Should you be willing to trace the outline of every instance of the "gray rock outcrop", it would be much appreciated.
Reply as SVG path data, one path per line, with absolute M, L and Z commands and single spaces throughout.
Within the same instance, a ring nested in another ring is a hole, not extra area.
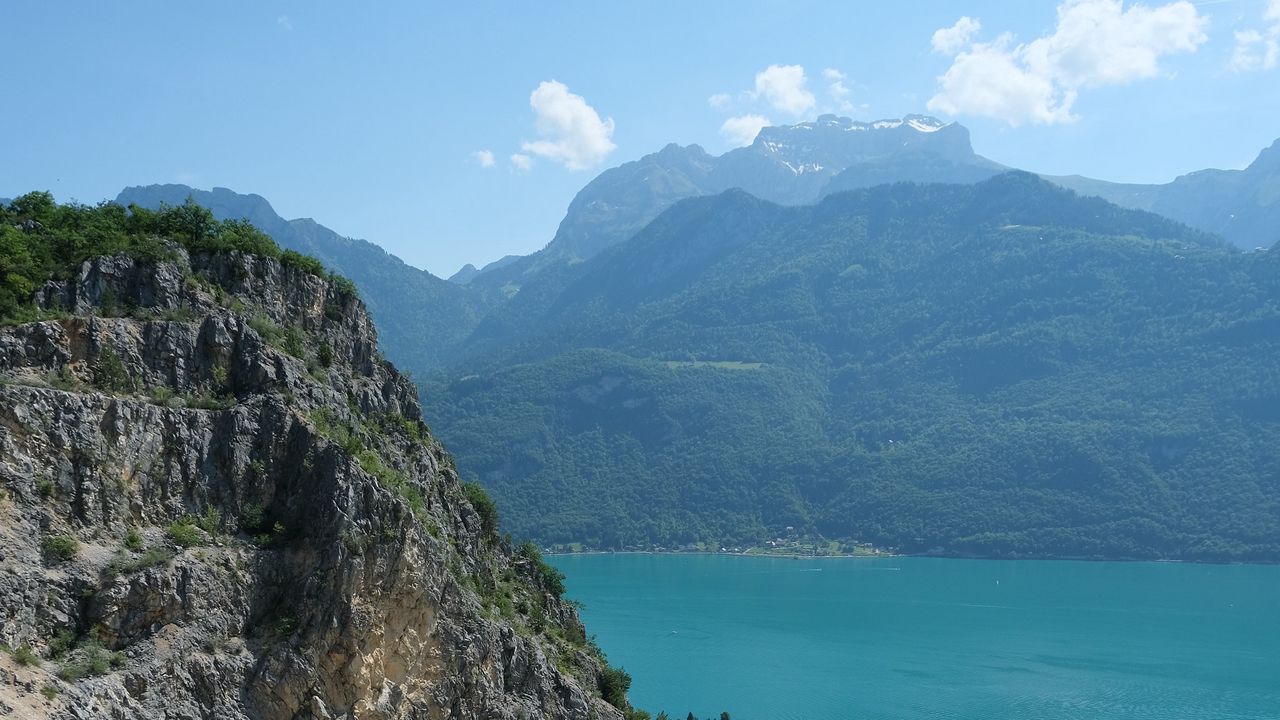
M 448 456 L 423 423 L 414 385 L 380 357 L 370 317 L 347 288 L 284 262 L 236 253 L 190 255 L 171 247 L 169 260 L 150 262 L 119 255 L 85 262 L 75 277 L 48 283 L 37 295 L 47 320 L 0 328 L 0 643 L 0 716 L 181 720 L 425 718 L 622 718 L 622 712 L 600 699 L 597 689 L 602 666 L 573 608 L 548 586 L 537 559 L 513 551 L 471 505 Z

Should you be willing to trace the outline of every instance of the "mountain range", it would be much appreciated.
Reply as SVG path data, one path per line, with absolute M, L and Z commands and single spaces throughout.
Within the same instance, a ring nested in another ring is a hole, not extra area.
M 1261 440 L 1276 431 L 1277 254 L 1238 251 L 1276 243 L 1280 154 L 1273 145 L 1246 170 L 1196 172 L 1164 185 L 1123 185 L 1075 177 L 1036 178 L 974 154 L 966 128 L 921 116 L 865 123 L 825 115 L 812 122 L 763 130 L 752 145 L 717 156 L 678 144 L 602 173 L 578 193 L 552 241 L 539 253 L 461 269 L 449 282 L 408 266 L 369 243 L 344 238 L 308 220 L 280 220 L 261 197 L 172 186 L 127 189 L 118 200 L 146 206 L 196 199 L 222 217 L 249 217 L 284 246 L 314 255 L 356 281 L 381 329 L 389 357 L 422 378 L 427 415 L 458 454 L 460 471 L 485 483 L 504 505 L 506 528 L 546 543 L 584 543 L 598 547 L 702 546 L 759 540 L 791 527 L 812 535 L 923 552 L 989 555 L 1251 559 L 1280 557 L 1276 452 Z
M 1077 176 L 1048 178 L 1054 182 L 1083 194 L 1099 196 L 1122 206 L 1152 211 L 1219 235 L 1241 248 L 1269 247 L 1280 240 L 1280 139 L 1264 150 L 1245 170 L 1203 170 L 1183 175 L 1166 184 L 1130 184 L 1110 183 Z
M 617 548 L 745 545 L 792 528 L 809 535 L 917 552 L 1001 556 L 1257 559 L 1280 557 L 1280 451 L 1269 440 L 1279 428 L 1280 276 L 1276 253 L 1240 254 L 1214 237 L 1160 217 L 1073 194 L 1028 174 L 1014 173 L 971 185 L 892 185 L 833 195 L 813 206 L 784 207 L 735 191 L 676 204 L 631 239 L 575 266 L 542 310 L 522 315 L 519 332 L 488 343 L 461 368 L 425 388 L 426 411 L 455 449 L 463 472 L 475 473 L 509 509 L 512 530 L 549 542 Z
M 584 260 L 630 236 L 675 202 L 686 198 L 715 194 L 731 188 L 740 188 L 758 197 L 782 204 L 808 204 L 831 192 L 891 182 L 972 182 L 990 177 L 1006 168 L 973 153 L 967 128 L 921 115 L 865 123 L 826 114 L 811 122 L 762 129 L 753 144 L 714 157 L 697 145 L 668 145 L 660 151 L 604 172 L 578 192 L 551 242 L 542 251 L 523 258 L 506 258 L 475 273 L 464 273 L 465 282 L 489 287 L 520 286 L 531 275 L 551 266 Z
M 660 151 L 601 173 L 576 195 L 553 239 L 543 250 L 523 258 L 506 257 L 475 272 L 462 271 L 456 281 L 492 288 L 515 288 L 548 266 L 582 260 L 630 236 L 678 200 L 740 188 L 760 198 L 784 205 L 808 204 L 833 193 L 895 182 L 973 183 L 1011 168 L 974 153 L 967 128 L 920 114 L 865 123 L 825 114 L 814 121 L 762 129 L 751 145 L 713 157 L 697 145 L 669 145 Z M 1085 195 L 1098 196 L 1125 207 L 1153 211 L 1223 237 L 1242 248 L 1271 245 L 1280 239 L 1280 146 L 1267 148 L 1247 170 L 1207 170 L 1191 173 L 1164 185 L 1130 185 L 1074 176 L 1045 178 Z

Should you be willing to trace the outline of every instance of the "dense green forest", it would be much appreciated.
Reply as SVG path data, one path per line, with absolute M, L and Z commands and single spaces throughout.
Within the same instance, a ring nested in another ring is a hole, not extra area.
M 429 419 L 459 457 L 459 468 L 491 489 L 504 509 L 505 529 L 546 543 L 583 542 L 600 548 L 755 543 L 794 527 L 799 533 L 923 552 L 981 555 L 1280 560 L 1280 268 L 1280 252 L 1239 253 L 1212 237 L 1157 216 L 1074 195 L 1027 174 L 1012 173 L 972 186 L 894 185 L 835 195 L 812 207 L 779 207 L 737 191 L 678 203 L 629 241 L 519 291 L 530 298 L 485 321 L 472 338 L 472 355 L 452 373 L 431 379 L 424 391 Z

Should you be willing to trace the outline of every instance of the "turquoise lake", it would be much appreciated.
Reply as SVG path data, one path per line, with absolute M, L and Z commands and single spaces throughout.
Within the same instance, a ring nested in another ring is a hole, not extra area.
M 631 697 L 636 706 L 683 720 L 690 710 L 703 719 L 727 710 L 735 720 L 851 718 L 965 720 L 1275 720 L 1280 717 L 1280 567 L 1048 561 L 982 561 L 906 558 L 800 560 L 725 556 L 617 554 L 549 557 L 567 576 L 568 596 L 584 603 L 583 617 L 614 665 L 624 666 L 633 677 Z

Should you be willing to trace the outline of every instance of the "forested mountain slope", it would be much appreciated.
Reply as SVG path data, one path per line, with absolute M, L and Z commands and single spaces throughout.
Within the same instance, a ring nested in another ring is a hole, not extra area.
M 894 185 L 834 195 L 811 207 L 780 207 L 738 191 L 680 202 L 631 239 L 567 270 L 524 315 L 473 339 L 475 353 L 448 378 L 429 387 L 424 400 L 465 473 L 473 473 L 502 500 L 511 530 L 549 542 L 581 541 L 604 547 L 759 541 L 784 529 L 923 552 L 990 555 L 1280 560 L 1280 358 L 1280 252 L 1240 254 L 1214 238 L 1159 217 L 1076 196 L 1030 175 L 1014 172 L 972 186 Z

